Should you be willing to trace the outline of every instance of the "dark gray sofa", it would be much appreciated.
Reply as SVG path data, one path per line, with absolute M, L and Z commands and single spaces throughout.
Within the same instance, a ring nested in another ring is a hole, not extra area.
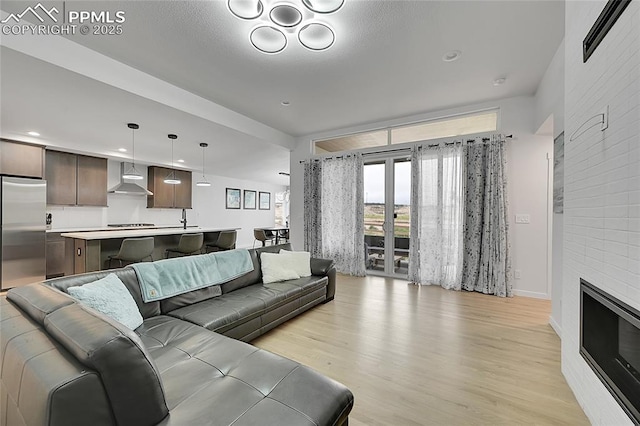
M 7 425 L 302 425 L 339 425 L 348 423 L 348 415 L 353 405 L 353 395 L 346 387 L 300 364 L 237 340 L 249 341 L 290 318 L 318 304 L 332 299 L 335 291 L 335 270 L 331 261 L 312 259 L 312 277 L 262 285 L 259 254 L 265 251 L 276 251 L 289 246 L 275 246 L 250 251 L 255 268 L 253 272 L 222 285 L 222 296 L 213 297 L 207 288 L 157 302 L 143 303 L 135 272 L 131 267 L 61 278 L 10 290 L 0 306 L 0 425 Z M 68 287 L 88 283 L 105 276 L 109 272 L 114 272 L 130 291 L 144 319 L 144 323 L 134 331 L 77 302 L 64 292 Z

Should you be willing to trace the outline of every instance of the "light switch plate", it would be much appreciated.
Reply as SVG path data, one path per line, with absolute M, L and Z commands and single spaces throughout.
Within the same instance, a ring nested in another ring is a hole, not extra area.
M 530 215 L 528 214 L 516 214 L 515 217 L 515 223 L 520 224 L 530 224 Z

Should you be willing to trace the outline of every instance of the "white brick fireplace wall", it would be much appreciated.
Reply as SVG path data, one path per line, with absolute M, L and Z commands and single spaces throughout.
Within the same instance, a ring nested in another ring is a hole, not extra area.
M 582 60 L 582 41 L 604 7 L 607 1 L 575 1 L 567 0 L 565 18 L 565 118 L 566 122 L 565 145 L 565 186 L 564 223 L 562 371 L 591 422 L 595 424 L 612 425 L 632 424 L 629 419 L 579 354 L 579 279 L 583 278 L 631 306 L 640 309 L 640 1 L 632 1 L 586 64 Z M 583 123 L 602 109 L 609 104 L 609 128 L 603 132 L 594 127 L 575 140 L 569 142 L 569 136 Z

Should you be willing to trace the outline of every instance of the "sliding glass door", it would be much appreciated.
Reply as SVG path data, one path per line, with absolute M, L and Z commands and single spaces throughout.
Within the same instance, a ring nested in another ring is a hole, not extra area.
M 364 205 L 365 261 L 367 274 L 400 277 L 406 278 L 408 273 L 409 249 L 411 174 L 410 161 L 405 157 L 395 157 L 379 158 L 365 162 L 364 171 Z

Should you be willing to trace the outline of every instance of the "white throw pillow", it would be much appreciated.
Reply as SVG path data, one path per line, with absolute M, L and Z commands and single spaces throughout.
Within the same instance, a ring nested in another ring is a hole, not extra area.
M 278 252 L 282 255 L 286 255 L 290 257 L 290 267 L 296 271 L 301 277 L 307 277 L 312 275 L 310 265 L 310 253 L 303 251 L 289 251 L 282 249 Z
M 104 314 L 112 319 L 121 323 L 130 329 L 133 330 L 142 325 L 143 319 L 136 303 L 124 284 L 115 274 L 109 274 L 105 278 L 80 286 L 69 287 L 67 290 L 68 294 L 82 303 Z
M 267 284 L 268 283 L 276 282 L 300 278 L 300 276 L 290 265 L 290 257 L 274 253 L 261 253 L 260 255 L 262 275 L 263 275 L 263 283 Z

